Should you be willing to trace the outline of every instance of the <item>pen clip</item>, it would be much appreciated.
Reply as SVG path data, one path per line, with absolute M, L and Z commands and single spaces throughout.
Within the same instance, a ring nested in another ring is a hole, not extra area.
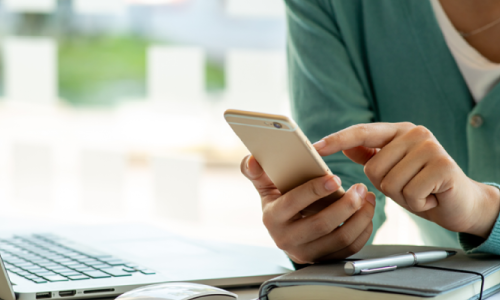
M 396 267 L 398 266 L 386 266 L 388 267 L 384 267 L 369 269 L 365 269 L 360 271 L 360 274 L 370 274 L 382 272 L 388 271 L 392 271 L 398 268 Z

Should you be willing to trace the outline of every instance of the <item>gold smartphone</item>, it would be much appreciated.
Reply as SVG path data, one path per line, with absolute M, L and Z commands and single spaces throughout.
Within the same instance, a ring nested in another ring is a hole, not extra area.
M 278 189 L 283 194 L 298 186 L 303 184 L 312 179 L 331 173 L 328 167 L 307 138 L 293 120 L 285 116 L 229 109 L 224 112 L 225 119 L 250 152 L 256 159 Z M 344 192 L 343 187 L 322 201 L 323 205 L 316 202 L 316 206 L 325 206 L 343 196 Z M 316 212 L 321 209 L 315 209 L 311 207 L 306 210 Z

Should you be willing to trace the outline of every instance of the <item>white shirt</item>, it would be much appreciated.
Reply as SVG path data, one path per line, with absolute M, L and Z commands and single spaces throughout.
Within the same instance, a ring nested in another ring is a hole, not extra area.
M 475 101 L 478 102 L 486 96 L 496 84 L 500 82 L 500 64 L 491 62 L 483 56 L 474 48 L 468 44 L 464 38 L 460 35 L 451 22 L 440 4 L 439 0 L 430 0 L 437 20 L 444 36 L 446 42 L 460 70 Z

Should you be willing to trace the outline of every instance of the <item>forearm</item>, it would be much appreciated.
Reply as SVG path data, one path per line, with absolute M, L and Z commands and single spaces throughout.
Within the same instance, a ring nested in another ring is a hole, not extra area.
M 482 220 L 484 222 L 479 222 L 470 232 L 459 233 L 459 241 L 463 248 L 465 250 L 469 253 L 485 252 L 500 255 L 500 220 L 499 216 L 500 206 L 500 184 L 494 183 L 483 183 L 479 185 L 485 186 L 484 196 L 486 200 L 484 205 L 480 208 L 478 215 L 478 220 Z
M 482 183 L 477 183 L 478 189 L 479 199 L 478 204 L 476 210 L 476 222 L 472 225 L 470 229 L 465 231 L 464 233 L 472 234 L 483 238 L 487 239 L 492 231 L 498 217 L 500 210 L 500 189 L 495 185 L 488 184 Z

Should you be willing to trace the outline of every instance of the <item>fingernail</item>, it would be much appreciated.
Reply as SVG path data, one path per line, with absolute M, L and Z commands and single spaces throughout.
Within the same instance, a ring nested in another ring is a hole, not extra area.
M 335 175 L 333 175 L 333 179 L 334 179 L 338 186 L 339 188 L 341 185 L 341 181 L 339 177 Z
M 326 145 L 326 141 L 322 139 L 312 145 L 314 146 L 316 150 L 319 150 L 325 147 Z
M 365 185 L 361 184 L 360 184 L 356 186 L 356 191 L 360 197 L 360 198 L 364 199 L 367 193 L 367 189 Z
M 246 168 L 248 171 L 249 167 L 249 161 L 250 157 L 247 157 L 246 162 L 245 166 L 246 164 Z
M 334 191 L 338 189 L 340 185 L 339 184 L 337 180 L 335 179 L 335 175 L 334 177 L 329 179 L 326 181 L 324 186 L 326 190 L 330 191 Z
M 376 205 L 376 196 L 372 193 L 367 193 L 367 194 L 365 199 L 374 206 Z

